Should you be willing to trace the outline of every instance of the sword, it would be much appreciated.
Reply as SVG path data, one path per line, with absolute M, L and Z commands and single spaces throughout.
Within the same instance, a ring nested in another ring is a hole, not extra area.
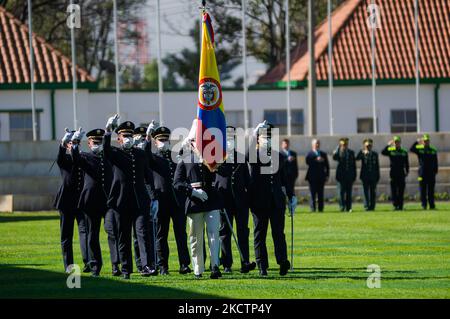
M 230 221 L 228 216 L 225 210 L 226 209 L 221 209 L 221 213 L 224 215 L 231 232 L 237 247 L 240 255 L 241 261 L 242 264 L 244 261 L 244 259 L 243 254 L 239 245 L 236 237 L 234 233 L 233 228 Z
M 293 251 L 294 243 L 294 226 L 293 211 L 292 207 L 290 207 L 291 215 L 291 272 L 294 268 L 294 255 Z

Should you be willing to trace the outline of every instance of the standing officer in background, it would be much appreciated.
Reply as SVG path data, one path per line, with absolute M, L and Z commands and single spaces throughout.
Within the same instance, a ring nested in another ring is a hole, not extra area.
M 354 151 L 348 148 L 348 138 L 341 138 L 339 145 L 333 154 L 333 160 L 338 162 L 336 170 L 336 177 L 339 193 L 339 203 L 340 209 L 343 213 L 343 211 L 352 212 L 352 190 L 353 184 L 356 178 L 356 163 Z
M 80 152 L 79 148 L 79 144 L 73 144 L 72 149 L 72 157 L 75 164 L 82 168 L 84 175 L 84 183 L 79 202 L 78 207 L 85 213 L 88 225 L 88 235 L 89 263 L 92 274 L 95 277 L 99 276 L 103 264 L 100 243 L 100 230 L 102 217 L 105 218 L 104 226 L 108 236 L 108 241 L 114 277 L 120 275 L 119 264 L 117 234 L 117 229 L 113 214 L 108 210 L 107 203 L 108 195 L 110 191 L 112 178 L 112 169 L 111 165 L 104 157 L 102 141 L 105 131 L 102 129 L 94 129 L 87 133 L 89 152 Z
M 403 206 L 405 185 L 405 180 L 409 172 L 409 165 L 408 154 L 407 150 L 401 147 L 401 140 L 399 136 L 394 136 L 393 140 L 389 141 L 388 145 L 383 149 L 381 154 L 390 158 L 390 173 L 391 195 L 393 203 L 394 210 L 403 210 Z
M 380 178 L 380 171 L 378 153 L 372 150 L 373 144 L 373 139 L 365 139 L 363 142 L 364 149 L 359 151 L 356 160 L 361 160 L 361 165 L 360 178 L 362 182 L 363 186 L 364 194 L 364 206 L 366 211 L 371 211 L 375 210 L 376 202 L 376 187 L 378 182 Z
M 317 198 L 317 207 L 319 212 L 323 212 L 324 206 L 324 184 L 328 181 L 329 177 L 329 166 L 328 157 L 326 153 L 320 150 L 320 141 L 317 139 L 313 139 L 311 145 L 312 143 L 312 149 L 306 156 L 306 163 L 308 166 L 307 174 L 306 175 L 305 180 L 309 182 L 310 194 L 310 208 L 311 212 L 316 212 L 316 196 Z
M 185 274 L 190 273 L 191 269 L 189 268 L 190 258 L 187 245 L 186 222 L 186 216 L 184 212 L 184 205 L 186 201 L 186 197 L 181 193 L 175 190 L 173 184 L 177 163 L 173 161 L 177 156 L 170 150 L 170 129 L 164 126 L 152 127 L 148 130 L 157 149 L 155 153 L 151 154 L 151 145 L 149 142 L 146 148 L 153 172 L 154 186 L 154 197 L 159 203 L 155 218 L 156 224 L 156 246 L 158 257 L 158 263 L 160 274 L 165 275 L 169 275 L 169 268 L 168 264 L 169 254 L 168 236 L 169 232 L 170 220 L 172 219 L 175 238 L 177 246 L 179 265 L 179 274 Z M 146 137 L 150 140 L 150 135 Z
M 141 276 L 147 276 L 154 275 L 155 271 L 148 266 L 151 264 L 149 230 L 149 218 L 150 202 L 149 191 L 146 186 L 153 182 L 146 155 L 144 151 L 133 147 L 133 142 L 134 124 L 128 120 L 117 127 L 118 121 L 118 115 L 108 119 L 106 126 L 106 132 L 103 141 L 103 146 L 105 158 L 109 160 L 113 167 L 113 178 L 112 185 L 108 201 L 108 206 L 114 212 L 118 225 L 119 247 L 119 254 L 122 267 L 122 271 L 124 279 L 129 279 L 133 269 L 131 247 L 132 227 L 135 227 L 138 241 L 142 267 Z M 111 136 L 112 130 L 116 127 L 115 131 L 118 136 L 118 142 L 121 148 L 111 147 Z
M 281 147 L 281 151 L 286 158 L 285 167 L 287 187 L 291 189 L 293 194 L 295 191 L 295 184 L 299 174 L 297 159 L 297 153 L 290 149 L 290 140 L 286 138 L 282 140 Z
M 427 203 L 430 209 L 435 209 L 434 193 L 436 178 L 438 171 L 438 164 L 437 149 L 430 143 L 430 139 L 428 134 L 424 134 L 422 138 L 423 139 L 419 139 L 411 146 L 410 151 L 418 156 L 419 165 L 418 178 L 420 187 L 421 201 L 423 209 L 427 209 Z
M 286 160 L 280 152 L 273 151 L 271 145 L 272 130 L 273 126 L 265 121 L 257 126 L 253 134 L 256 139 L 256 148 L 248 150 L 256 153 L 256 162 L 249 158 L 250 154 L 248 156 L 250 164 L 250 176 L 249 191 L 250 205 L 254 222 L 254 240 L 256 261 L 260 272 L 260 276 L 267 276 L 267 270 L 269 266 L 266 241 L 269 220 L 271 227 L 276 260 L 280 267 L 280 275 L 286 275 L 290 267 L 290 263 L 287 257 L 287 248 L 284 230 L 285 224 L 286 195 L 288 197 L 290 205 L 296 202 L 296 198 L 292 192 L 292 189 L 286 187 L 287 185 L 285 167 Z M 274 167 L 274 163 L 278 163 L 278 167 Z
M 227 126 L 227 159 L 221 166 L 227 170 L 227 174 L 223 175 L 217 174 L 216 181 L 216 185 L 223 197 L 225 206 L 225 210 L 232 227 L 234 218 L 236 220 L 237 236 L 239 247 L 242 253 L 241 267 L 240 272 L 247 273 L 256 268 L 256 262 L 249 262 L 249 236 L 250 232 L 248 227 L 249 217 L 249 206 L 247 192 L 249 181 L 248 163 L 245 161 L 242 164 L 239 159 L 245 160 L 245 154 L 239 154 L 236 149 L 236 129 L 232 126 Z M 221 264 L 223 265 L 225 273 L 232 273 L 231 269 L 233 261 L 232 255 L 231 242 L 232 233 L 226 217 L 222 214 L 220 231 L 221 249 Z
M 83 186 L 83 173 L 81 167 L 75 165 L 70 154 L 72 147 L 72 141 L 79 143 L 83 136 L 81 132 L 69 131 L 66 127 L 66 132 L 60 143 L 56 162 L 59 168 L 62 179 L 62 183 L 57 194 L 54 203 L 54 207 L 60 212 L 60 234 L 64 268 L 66 273 L 71 273 L 70 265 L 74 264 L 73 253 L 73 233 L 75 220 L 77 220 L 81 252 L 84 265 L 83 273 L 91 272 L 88 264 L 89 258 L 87 244 L 87 237 L 88 227 L 86 223 L 86 219 L 83 212 L 77 208 L 80 196 Z

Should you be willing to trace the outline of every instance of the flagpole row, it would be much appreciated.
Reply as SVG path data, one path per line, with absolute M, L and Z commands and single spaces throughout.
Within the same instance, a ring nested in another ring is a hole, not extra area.
M 31 97 L 32 119 L 32 127 L 33 141 L 37 141 L 37 129 L 36 116 L 35 97 L 35 93 L 34 62 L 34 53 L 32 35 L 32 7 L 31 0 L 28 0 L 28 14 L 29 48 L 30 46 L 29 55 L 30 53 L 29 60 L 30 77 L 31 93 Z
M 75 25 L 71 24 L 71 45 L 72 65 L 72 69 L 71 67 L 72 75 L 72 93 L 73 113 L 74 129 L 76 130 L 78 128 L 77 107 L 77 86 L 76 65 L 76 57 L 75 36 L 75 29 L 74 31 Z M 70 4 L 73 9 L 73 0 L 70 0 Z
M 246 133 L 249 127 L 248 110 L 248 87 L 247 78 L 248 74 L 247 63 L 247 57 L 246 34 L 246 0 L 242 0 L 242 40 L 243 72 L 243 95 L 244 117 L 244 128 Z
M 116 95 L 116 113 L 120 115 L 120 84 L 119 63 L 118 41 L 118 30 L 117 9 L 117 1 L 113 0 L 113 12 L 114 34 L 114 40 L 115 62 L 115 73 Z
M 158 43 L 157 49 L 157 53 L 158 75 L 158 87 L 159 109 L 159 117 L 160 125 L 164 125 L 163 114 L 163 90 L 162 69 L 162 61 L 161 42 L 160 21 L 160 0 L 157 0 L 157 45 Z

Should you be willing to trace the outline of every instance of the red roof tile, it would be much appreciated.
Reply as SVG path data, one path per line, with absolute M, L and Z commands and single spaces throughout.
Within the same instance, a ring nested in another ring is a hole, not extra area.
M 28 27 L 15 18 L 13 15 L 6 11 L 4 7 L 0 6 L 0 84 L 11 83 L 30 83 L 29 60 L 29 52 Z M 72 81 L 71 70 L 71 60 L 50 45 L 42 38 L 33 33 L 33 48 L 35 56 L 35 83 L 63 83 Z M 78 67 L 76 69 L 78 82 L 93 82 L 94 80 L 85 69 Z
M 381 18 L 381 28 L 376 30 L 376 55 L 377 79 L 415 79 L 415 47 L 414 24 L 414 1 L 400 0 L 376 0 L 375 3 L 379 6 Z M 347 0 L 334 10 L 331 18 L 332 22 L 333 52 L 332 56 L 333 70 L 333 78 L 337 80 L 364 80 L 371 79 L 371 30 L 367 24 L 368 13 L 367 7 L 371 0 Z M 420 79 L 450 78 L 450 0 L 419 0 L 420 68 Z M 316 40 L 315 51 L 317 80 L 328 80 L 328 20 L 326 20 L 315 29 Z M 307 79 L 309 60 L 306 41 L 299 44 L 292 52 L 291 73 L 291 80 L 303 81 Z M 258 83 L 270 83 L 287 80 L 286 68 L 284 62 L 273 68 L 260 78 Z

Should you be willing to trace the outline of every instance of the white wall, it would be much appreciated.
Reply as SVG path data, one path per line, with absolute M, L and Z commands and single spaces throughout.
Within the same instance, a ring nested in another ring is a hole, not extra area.
M 440 106 L 440 131 L 445 132 L 450 132 L 450 84 L 443 84 L 445 85 L 441 85 L 440 90 L 439 98 Z

